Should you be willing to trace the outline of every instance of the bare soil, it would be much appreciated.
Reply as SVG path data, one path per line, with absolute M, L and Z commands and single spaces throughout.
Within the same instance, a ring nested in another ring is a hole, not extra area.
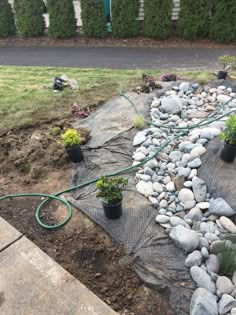
M 163 41 L 149 38 L 142 36 L 135 37 L 131 38 L 116 38 L 109 36 L 106 38 L 100 39 L 87 37 L 83 35 L 78 35 L 72 38 L 66 39 L 54 39 L 46 35 L 45 36 L 34 38 L 23 38 L 19 36 L 15 36 L 2 39 L 0 39 L 0 46 L 55 46 L 59 47 L 78 46 L 97 46 L 104 47 L 108 46 L 131 47 L 179 47 L 177 48 L 186 47 L 194 47 L 217 48 L 236 48 L 236 41 L 228 44 L 223 44 L 212 41 L 208 39 L 202 39 L 193 41 L 189 41 L 173 36 Z
M 138 278 L 133 270 L 134 258 L 126 256 L 125 251 L 122 245 L 114 245 L 106 233 L 98 226 L 92 222 L 77 209 L 73 209 L 73 217 L 67 225 L 57 230 L 47 230 L 40 227 L 35 220 L 35 212 L 41 198 L 29 197 L 27 198 L 13 198 L 0 202 L 0 215 L 7 221 L 20 231 L 68 271 L 77 278 L 98 296 L 120 314 L 125 315 L 154 315 L 159 314 L 172 315 L 176 314 L 171 308 L 165 296 L 146 287 Z M 1 195 L 26 192 L 51 193 L 68 188 L 71 171 L 71 165 L 59 141 L 59 135 L 52 136 L 50 132 L 52 124 L 45 124 L 40 126 L 10 131 L 0 137 L 0 175 Z M 48 224 L 54 224 L 62 221 L 66 216 L 66 208 L 57 202 L 52 202 L 42 211 L 41 216 L 42 221 Z M 70 124 L 69 120 L 54 124 L 61 129 Z

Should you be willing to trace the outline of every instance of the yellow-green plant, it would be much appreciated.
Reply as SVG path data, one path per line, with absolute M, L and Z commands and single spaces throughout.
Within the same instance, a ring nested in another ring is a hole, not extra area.
M 232 275 L 233 273 L 236 269 L 236 251 L 235 247 L 231 244 L 232 245 L 228 245 L 226 241 L 225 243 L 224 241 L 222 251 L 220 255 L 220 272 L 221 274 Z
M 231 68 L 235 68 L 236 66 L 236 54 L 235 56 L 229 55 L 221 55 L 220 57 L 219 55 L 218 61 L 224 64 L 224 66 L 228 66 L 227 65 L 231 67 Z
M 73 129 L 67 129 L 63 135 L 62 136 L 62 143 L 63 143 L 65 147 L 73 147 L 79 145 L 81 143 L 81 139 L 80 135 L 77 130 Z
M 196 78 L 198 82 L 202 85 L 206 84 L 209 80 L 209 73 L 207 72 L 202 72 L 196 76 L 198 77 Z
M 142 116 L 138 115 L 136 115 L 134 120 L 134 124 L 135 128 L 139 129 L 143 127 L 145 122 L 144 123 L 144 118 Z
M 236 145 L 236 115 L 232 115 L 230 116 L 229 116 L 225 123 L 226 129 L 220 133 L 219 137 L 227 143 L 232 145 Z

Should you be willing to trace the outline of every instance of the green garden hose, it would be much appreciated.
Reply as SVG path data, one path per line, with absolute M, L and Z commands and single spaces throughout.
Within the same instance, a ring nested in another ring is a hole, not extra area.
M 71 219 L 72 213 L 72 208 L 69 202 L 59 196 L 66 193 L 70 192 L 76 189 L 82 188 L 91 184 L 94 183 L 102 177 L 98 177 L 78 185 L 59 192 L 53 195 L 45 194 L 39 194 L 35 193 L 31 194 L 14 194 L 0 197 L 0 201 L 11 198 L 18 197 L 45 197 L 46 199 L 37 207 L 35 216 L 38 224 L 43 228 L 52 230 L 63 226 Z M 159 128 L 164 128 L 177 130 L 181 130 L 183 131 L 168 140 L 160 147 L 149 157 L 135 166 L 130 166 L 115 172 L 104 175 L 110 177 L 119 175 L 139 167 L 143 165 L 155 157 L 159 153 L 168 145 L 173 141 L 187 134 L 191 130 L 211 123 L 220 120 L 226 116 L 236 111 L 236 109 L 230 112 L 215 118 L 214 117 L 223 107 L 236 98 L 235 96 L 227 102 L 223 104 L 214 112 L 207 117 L 203 119 L 198 123 L 188 127 L 171 127 L 158 125 L 150 121 L 144 120 L 147 124 L 155 126 Z M 68 213 L 67 217 L 63 222 L 53 226 L 47 225 L 42 222 L 40 218 L 40 213 L 44 205 L 51 200 L 57 200 L 63 203 L 67 207 Z M 115 81 L 120 85 L 120 96 L 122 96 L 128 100 L 134 108 L 137 115 L 142 116 L 132 100 L 123 92 L 123 88 L 120 83 L 113 79 Z

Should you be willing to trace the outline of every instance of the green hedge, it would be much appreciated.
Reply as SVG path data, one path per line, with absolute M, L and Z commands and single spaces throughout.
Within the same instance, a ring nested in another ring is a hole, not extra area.
M 52 37 L 59 38 L 68 38 L 74 36 L 75 36 L 77 29 L 77 20 L 75 15 L 75 11 L 73 3 L 73 0 L 48 0 L 49 25 L 49 33 Z
M 234 0 L 215 0 L 215 4 L 213 12 L 213 16 L 211 21 L 210 30 L 210 38 L 217 41 L 222 42 L 226 42 L 226 43 L 231 41 L 236 40 L 236 1 Z
M 179 15 L 179 19 L 177 25 L 177 31 L 180 37 L 190 40 L 194 40 L 200 38 L 206 37 L 209 33 L 210 21 L 210 16 L 211 12 L 212 0 L 198 0 L 198 1 L 180 0 L 180 6 L 181 10 Z
M 21 1 L 15 3 L 16 13 L 16 22 L 17 28 L 19 32 L 22 36 L 29 37 L 39 36 L 44 34 L 45 30 L 45 21 L 43 15 L 43 9 L 42 0 L 19 0 Z
M 172 16 L 173 0 L 145 0 L 144 3 L 144 33 L 146 36 L 158 39 L 166 39 L 169 35 L 171 31 L 172 22 L 171 17 Z
M 94 37 L 101 38 L 106 36 L 106 19 L 104 11 L 104 1 L 102 0 L 81 0 L 81 13 L 82 25 L 82 29 L 85 35 L 92 37 Z
M 15 34 L 16 33 L 16 29 L 15 24 L 14 17 L 11 5 L 9 4 L 8 0 L 0 0 L 0 37 L 7 37 Z
M 112 25 L 113 35 L 119 37 L 130 37 L 135 36 L 138 34 L 139 30 L 139 25 L 138 21 L 139 11 L 140 0 L 112 0 Z

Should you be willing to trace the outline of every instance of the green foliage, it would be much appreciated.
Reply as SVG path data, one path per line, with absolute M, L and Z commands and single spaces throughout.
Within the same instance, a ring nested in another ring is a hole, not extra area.
M 206 72 L 201 72 L 201 73 L 197 75 L 196 79 L 199 83 L 203 85 L 207 83 L 208 82 L 210 77 L 209 72 L 208 72 L 204 71 Z
M 92 37 L 102 38 L 106 36 L 106 19 L 104 11 L 104 4 L 103 0 L 81 0 L 81 13 L 82 25 L 83 23 L 82 29 L 85 35 Z
M 119 37 L 130 37 L 135 36 L 138 34 L 139 28 L 138 18 L 139 12 L 139 7 L 140 1 L 138 0 L 126 1 L 128 0 L 112 0 L 112 25 L 113 35 Z
M 73 129 L 67 129 L 65 133 L 62 136 L 62 143 L 63 143 L 65 147 L 73 147 L 79 145 L 81 143 L 81 139 L 80 135 L 77 130 Z
M 218 61 L 223 63 L 225 66 L 228 65 L 233 68 L 235 68 L 236 66 L 236 56 L 226 55 L 221 55 L 223 56 L 219 56 Z
M 116 176 L 118 177 L 109 178 L 105 176 L 104 176 L 99 180 L 98 180 L 96 184 L 96 188 L 98 189 L 97 198 L 100 198 L 104 203 L 109 204 L 114 204 L 119 203 L 122 199 L 122 191 L 128 183 L 128 180 L 122 177 Z
M 9 4 L 8 0 L 0 0 L 0 37 L 7 37 L 16 33 L 16 29 L 15 24 L 14 17 L 11 5 Z
M 43 15 L 43 11 L 44 7 L 42 1 L 42 0 L 22 0 L 15 2 L 14 8 L 15 7 L 16 9 L 16 22 L 17 28 L 20 34 L 25 37 L 33 37 L 43 35 L 45 31 L 45 21 Z
M 232 115 L 230 116 L 229 116 L 225 123 L 226 129 L 222 132 L 220 134 L 220 138 L 226 142 L 233 145 L 236 145 L 236 115 Z
M 59 127 L 52 127 L 50 130 L 50 135 L 55 136 L 59 135 L 61 132 L 61 128 Z
M 145 0 L 144 3 L 144 34 L 149 37 L 160 39 L 162 40 L 167 38 L 169 35 L 171 31 L 171 27 L 172 23 L 171 18 L 172 14 L 173 0 Z
M 232 243 L 229 246 L 228 241 L 225 241 L 223 245 L 222 251 L 220 255 L 220 273 L 223 274 L 228 275 L 232 275 L 236 269 L 236 250 Z
M 182 0 L 180 2 L 180 7 L 181 9 L 177 26 L 177 31 L 180 36 L 181 37 L 188 40 L 194 40 L 198 38 L 202 38 L 207 36 L 209 32 L 210 18 L 211 9 L 212 1 L 210 0 L 200 0 L 196 1 Z
M 211 21 L 210 30 L 210 38 L 217 41 L 222 42 L 228 42 L 236 40 L 236 22 L 235 18 L 236 6 L 236 1 L 234 0 L 215 0 L 215 3 L 213 16 Z
M 49 23 L 49 33 L 52 37 L 59 38 L 68 38 L 74 36 L 75 36 L 77 29 L 77 20 L 75 16 L 75 11 L 74 7 L 73 0 L 48 0 Z
M 141 116 L 140 115 L 136 115 L 134 120 L 134 124 L 135 128 L 140 129 L 143 127 L 145 122 L 144 123 L 144 118 Z

